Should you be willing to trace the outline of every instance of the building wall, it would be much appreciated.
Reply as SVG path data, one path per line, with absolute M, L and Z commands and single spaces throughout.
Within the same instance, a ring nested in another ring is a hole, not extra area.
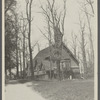
M 74 67 L 78 67 L 77 63 L 74 61 L 74 60 L 64 48 L 62 51 L 62 59 L 70 59 L 71 61 L 71 67 L 73 68 Z

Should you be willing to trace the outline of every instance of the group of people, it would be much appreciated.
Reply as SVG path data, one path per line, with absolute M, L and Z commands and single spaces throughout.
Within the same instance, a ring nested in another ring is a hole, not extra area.
M 37 76 L 39 76 L 39 72 L 42 71 L 43 71 L 44 76 L 45 74 L 49 76 L 47 77 L 52 79 L 52 78 L 56 79 L 58 76 L 58 70 L 57 66 L 52 66 L 52 69 L 48 68 L 47 70 L 48 65 L 50 67 L 46 61 L 44 65 L 44 63 L 39 63 L 41 64 L 37 63 L 36 66 Z M 72 71 L 71 67 L 69 67 L 64 63 L 60 63 L 60 75 L 61 79 L 66 79 L 64 78 L 71 79 L 74 77 L 73 69 Z M 47 64 L 46 65 L 46 63 L 47 63 Z
M 73 69 L 68 70 L 64 69 L 66 70 L 60 70 L 60 75 L 61 79 L 70 79 L 74 78 L 74 74 L 72 70 Z M 53 70 L 50 70 L 46 71 L 46 73 L 50 79 L 51 78 L 57 79 L 58 73 L 57 68 Z

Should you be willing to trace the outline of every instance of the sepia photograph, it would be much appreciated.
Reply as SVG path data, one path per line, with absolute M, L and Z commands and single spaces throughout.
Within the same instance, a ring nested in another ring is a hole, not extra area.
M 97 47 L 98 39 L 97 41 L 98 36 L 97 31 L 97 0 L 3 0 L 2 6 L 3 20 L 2 26 L 3 28 L 3 45 L 2 49 L 3 53 L 2 52 L 3 57 L 2 66 L 2 96 L 3 100 L 97 100 L 97 92 L 98 72 Z

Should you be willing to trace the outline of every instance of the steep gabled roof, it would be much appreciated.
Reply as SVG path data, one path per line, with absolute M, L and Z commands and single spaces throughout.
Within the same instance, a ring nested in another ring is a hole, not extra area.
M 67 51 L 67 53 L 68 51 L 71 57 L 72 55 L 72 57 L 77 63 L 79 66 L 79 61 L 78 60 L 74 55 L 64 43 L 63 42 L 63 47 L 65 47 Z
M 41 62 L 43 59 L 46 59 L 44 58 L 50 56 L 50 47 L 48 47 L 42 50 L 35 56 L 34 60 L 37 59 Z M 79 61 L 77 59 L 69 49 L 63 42 L 63 48 L 67 49 L 66 50 L 75 62 L 79 65 Z
M 44 58 L 49 56 L 50 54 L 50 47 L 48 47 L 42 50 L 36 55 L 34 59 L 36 59 L 43 60 Z

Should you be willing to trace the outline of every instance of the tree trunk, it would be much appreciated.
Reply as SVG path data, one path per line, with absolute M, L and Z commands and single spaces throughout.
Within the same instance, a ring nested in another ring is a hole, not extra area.
M 86 56 L 85 45 L 84 36 L 84 32 L 82 32 L 82 42 L 81 46 L 82 52 L 83 61 L 84 71 L 84 76 L 86 79 L 87 69 L 87 63 Z
M 21 79 L 23 75 L 22 70 L 22 62 L 21 58 L 22 60 L 21 54 L 21 50 L 20 53 L 20 65 L 21 77 Z
M 82 22 L 82 18 L 81 20 L 79 15 L 80 27 L 81 33 L 80 31 L 81 38 L 81 42 L 80 42 L 82 54 L 82 58 L 83 62 L 81 63 L 83 63 L 84 71 L 84 78 L 88 77 L 87 76 L 87 65 L 86 54 L 85 45 L 86 47 L 85 42 L 85 28 L 86 24 Z
M 57 27 L 56 26 L 54 30 L 54 34 L 55 46 L 55 51 L 56 59 L 56 63 L 58 70 L 58 79 L 61 80 L 60 73 L 60 63 L 62 52 L 62 40 L 63 34 L 61 33 L 59 28 Z
M 56 60 L 57 67 L 58 71 L 58 79 L 61 80 L 61 76 L 60 69 L 60 60 Z
M 93 45 L 92 34 L 91 25 L 88 13 L 86 11 L 87 9 L 85 7 L 85 12 L 88 24 L 89 30 L 89 34 L 90 46 L 91 59 L 91 62 L 93 68 L 94 66 L 94 49 Z M 91 3 L 91 2 L 90 0 L 90 4 L 94 15 L 94 11 L 92 7 L 93 7 Z
M 9 67 L 9 72 L 10 78 L 11 80 L 11 67 Z
M 50 49 L 50 80 L 52 77 L 52 64 L 51 53 L 51 45 L 49 45 Z
M 32 22 L 31 15 L 31 11 L 32 1 L 34 0 L 27 0 L 29 1 L 26 0 L 26 12 L 28 23 L 29 32 L 28 33 L 28 40 L 29 50 L 30 62 L 31 76 L 32 80 L 34 77 L 34 71 L 32 58 L 32 54 L 31 41 L 31 20 Z
M 86 55 L 85 50 L 81 51 L 83 52 L 83 60 L 84 72 L 84 77 L 86 77 L 87 71 L 87 66 Z
M 23 35 L 23 78 L 25 78 L 25 36 Z M 24 34 L 24 33 L 23 33 Z
M 75 58 L 76 56 L 76 48 L 75 46 L 74 53 Z
M 89 35 L 90 43 L 90 52 L 91 56 L 90 54 L 91 60 L 91 64 L 92 66 L 90 67 L 94 67 L 94 49 L 93 45 L 92 34 L 91 29 L 89 29 L 90 31 L 90 37 Z
M 18 59 L 18 45 L 17 47 L 18 43 L 18 35 L 16 31 L 16 64 L 17 74 L 17 78 L 19 78 L 19 72 Z
M 30 34 L 31 32 L 31 20 L 29 20 L 29 35 L 28 33 L 29 40 L 28 38 L 29 48 L 30 58 L 30 62 L 31 74 L 32 80 L 34 77 L 34 71 L 33 66 L 32 55 L 31 42 Z

